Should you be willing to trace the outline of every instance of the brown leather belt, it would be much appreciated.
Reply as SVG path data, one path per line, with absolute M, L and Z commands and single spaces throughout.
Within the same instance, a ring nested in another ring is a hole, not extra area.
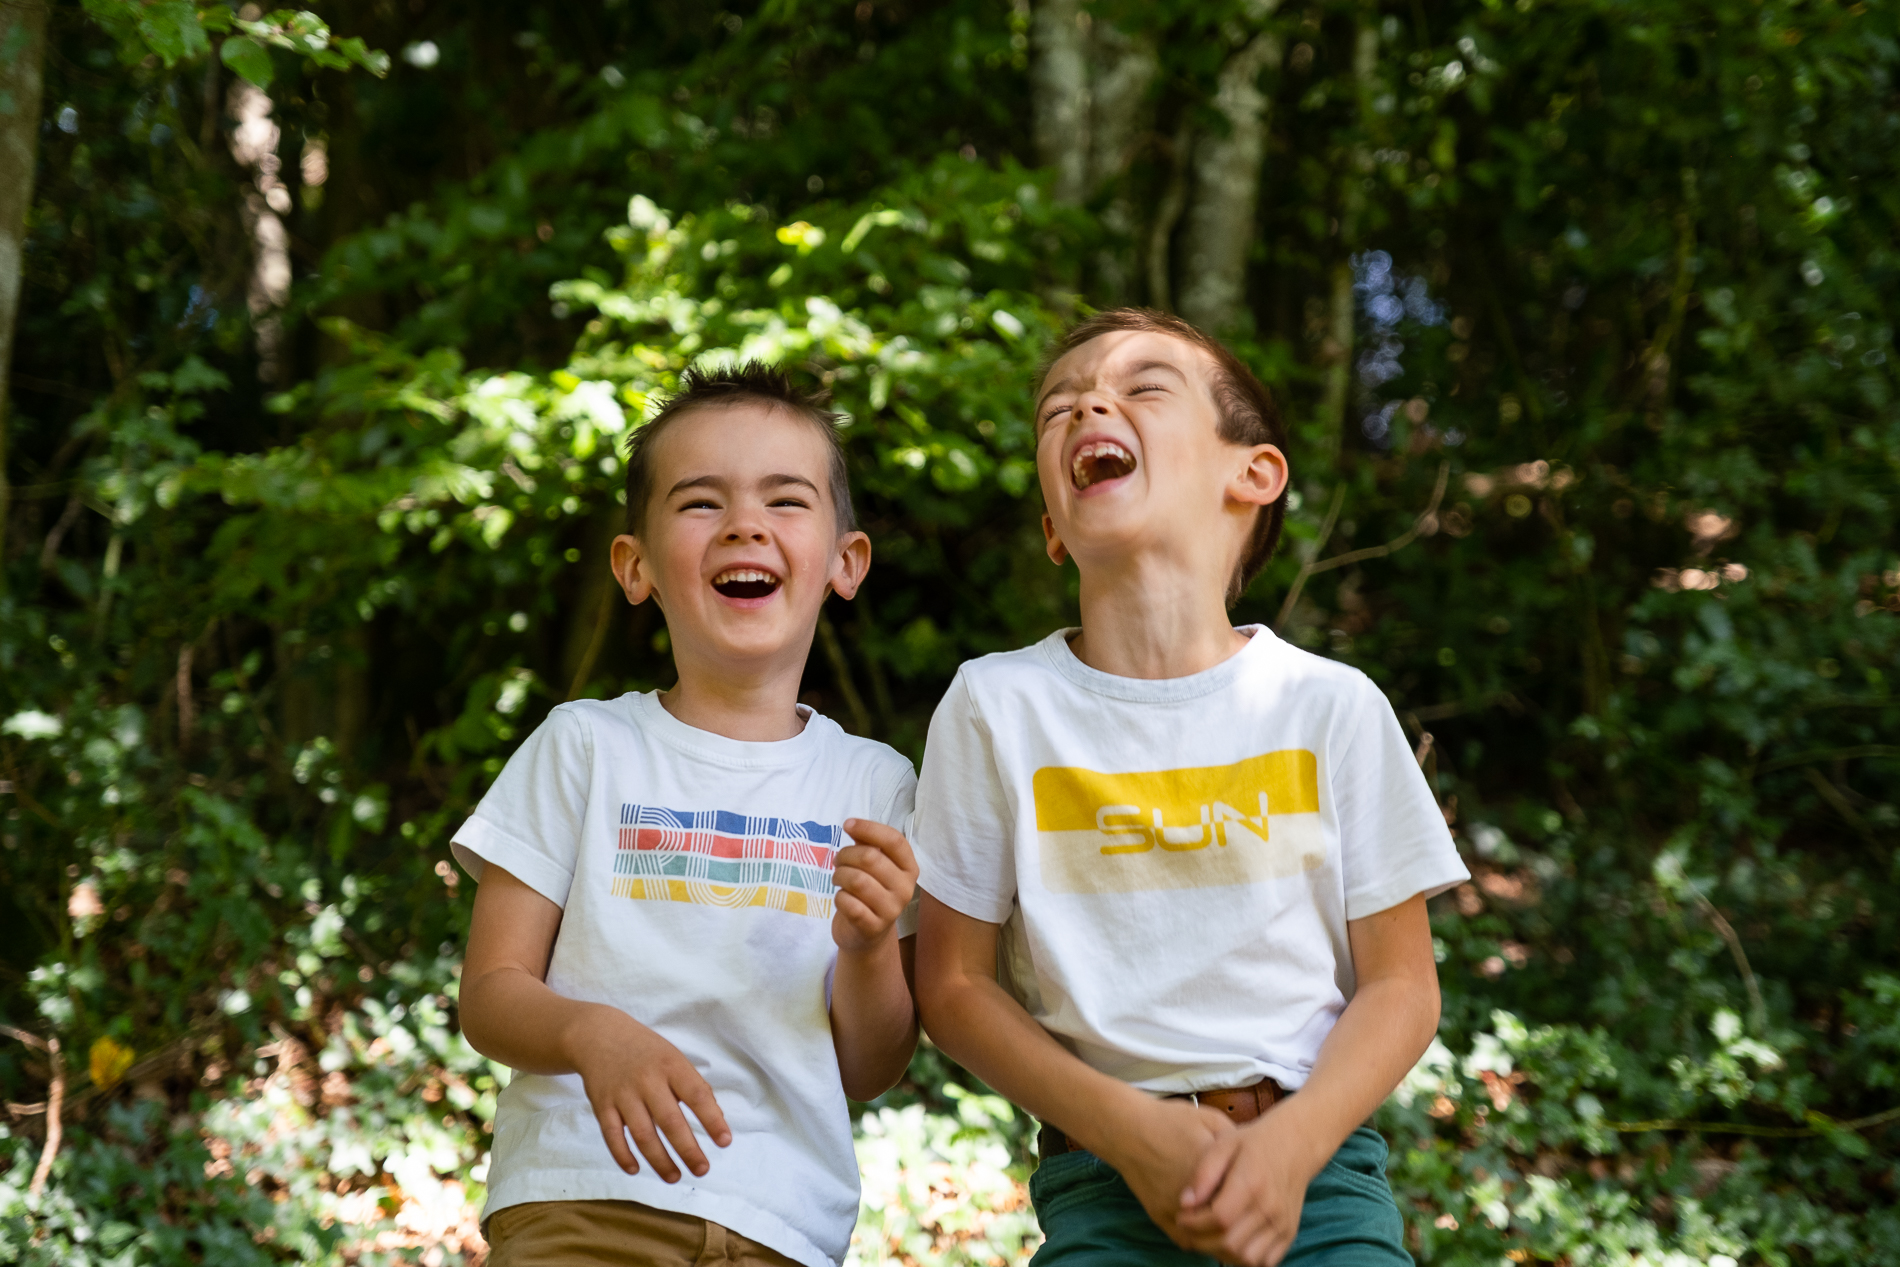
M 1202 1106 L 1222 1110 L 1237 1124 L 1243 1124 L 1261 1116 L 1289 1094 L 1274 1080 L 1269 1078 L 1246 1087 L 1222 1089 L 1164 1097 L 1169 1099 L 1190 1100 Z M 1037 1139 L 1039 1157 L 1045 1159 L 1072 1151 L 1085 1151 L 1056 1126 L 1045 1123 L 1040 1128 Z

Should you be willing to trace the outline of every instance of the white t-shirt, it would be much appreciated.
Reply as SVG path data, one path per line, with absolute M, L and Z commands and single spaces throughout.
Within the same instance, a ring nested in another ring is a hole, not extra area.
M 912 807 L 916 776 L 907 759 L 880 743 L 854 737 L 808 709 L 802 733 L 779 742 L 739 742 L 686 725 L 666 711 L 655 694 L 629 694 L 613 700 L 563 704 L 523 743 L 453 841 L 455 856 L 478 881 L 485 861 L 501 866 L 564 909 L 546 980 L 560 996 L 616 1006 L 673 1043 L 709 1082 L 734 1138 L 724 1150 L 712 1145 L 690 1114 L 711 1169 L 668 1185 L 643 1161 L 635 1176 L 622 1172 L 609 1154 L 579 1076 L 517 1074 L 498 1099 L 486 1213 L 529 1201 L 620 1199 L 705 1218 L 813 1267 L 842 1262 L 858 1210 L 858 1170 L 827 1008 L 836 951 L 831 932 L 833 859 L 847 816 L 901 826 Z
M 930 725 L 911 836 L 926 892 L 970 918 L 1001 924 L 999 976 L 1032 1017 L 1086 1063 L 1135 1086 L 1165 1094 L 1247 1085 L 1266 1076 L 1297 1089 L 1355 987 L 1346 924 L 1415 896 L 1440 892 L 1469 877 L 1388 702 L 1361 672 L 1292 647 L 1263 628 L 1249 627 L 1248 646 L 1214 668 L 1183 678 L 1148 681 L 1106 674 L 1080 662 L 1062 630 L 1032 647 L 964 663 Z

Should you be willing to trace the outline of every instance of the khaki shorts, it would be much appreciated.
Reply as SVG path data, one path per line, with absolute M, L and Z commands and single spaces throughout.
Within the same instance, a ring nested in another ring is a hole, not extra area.
M 748 1267 L 798 1267 L 795 1261 L 772 1249 L 698 1217 L 616 1200 L 578 1200 L 518 1204 L 498 1211 L 487 1220 L 484 1231 L 491 1248 L 486 1267 L 628 1267 L 635 1264 L 662 1267 L 716 1267 L 721 1264 Z

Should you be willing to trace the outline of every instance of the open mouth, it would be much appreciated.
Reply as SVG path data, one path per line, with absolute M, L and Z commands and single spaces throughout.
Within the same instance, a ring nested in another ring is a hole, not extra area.
M 750 568 L 728 569 L 714 577 L 712 583 L 715 590 L 725 597 L 737 599 L 757 599 L 769 596 L 782 584 L 777 576 L 762 570 Z
M 1136 468 L 1136 460 L 1131 452 L 1118 443 L 1107 440 L 1094 440 L 1079 446 L 1072 459 L 1071 473 L 1073 485 L 1079 492 L 1097 484 L 1131 474 Z

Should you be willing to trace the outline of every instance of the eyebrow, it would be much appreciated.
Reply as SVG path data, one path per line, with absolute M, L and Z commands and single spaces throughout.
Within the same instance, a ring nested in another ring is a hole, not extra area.
M 1169 362 L 1153 359 L 1139 362 L 1127 368 L 1128 375 L 1135 375 L 1159 369 L 1169 371 L 1186 382 L 1187 376 L 1180 368 Z
M 719 475 L 707 474 L 678 481 L 666 494 L 669 498 L 684 491 L 697 488 L 710 488 L 722 491 L 730 485 L 730 481 Z M 820 490 L 814 482 L 800 474 L 778 473 L 762 477 L 758 482 L 759 488 L 775 488 L 790 485 L 802 486 L 817 494 Z

